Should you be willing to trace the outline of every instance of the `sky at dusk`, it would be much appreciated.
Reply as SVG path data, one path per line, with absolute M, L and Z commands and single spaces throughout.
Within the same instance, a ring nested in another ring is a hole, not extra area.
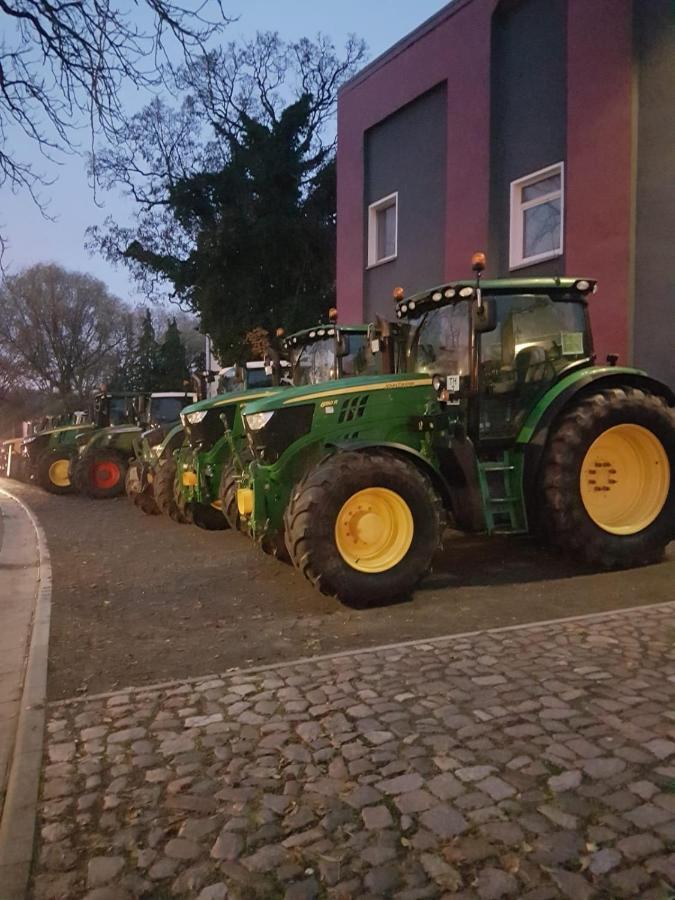
M 67 268 L 88 272 L 102 279 L 121 298 L 134 302 L 142 300 L 122 267 L 114 268 L 99 256 L 91 255 L 84 247 L 84 234 L 88 226 L 101 223 L 109 215 L 124 220 L 128 218 L 130 205 L 124 198 L 113 194 L 99 196 L 97 205 L 86 175 L 87 162 L 84 156 L 71 155 L 59 166 L 48 165 L 29 141 L 19 139 L 15 149 L 55 182 L 41 191 L 42 198 L 49 200 L 48 213 L 55 221 L 45 219 L 26 193 L 13 195 L 7 186 L 0 189 L 0 229 L 9 242 L 5 263 L 11 272 L 38 262 L 56 262 Z M 259 30 L 277 30 L 285 40 L 294 40 L 303 36 L 313 37 L 320 31 L 330 36 L 339 48 L 351 32 L 366 40 L 371 60 L 443 6 L 442 0 L 387 0 L 369 0 L 340 0 L 336 3 L 318 0 L 224 0 L 227 13 L 239 18 L 227 31 L 226 40 L 251 37 Z M 134 111 L 144 105 L 145 99 L 132 88 L 127 88 L 130 105 Z M 83 129 L 81 139 L 83 150 L 87 150 L 87 134 Z

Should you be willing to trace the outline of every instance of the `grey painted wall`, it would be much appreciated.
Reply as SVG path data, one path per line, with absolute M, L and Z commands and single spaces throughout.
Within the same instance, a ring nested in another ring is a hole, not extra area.
M 408 294 L 438 283 L 443 280 L 444 262 L 446 137 L 447 105 L 445 85 L 441 85 L 402 108 L 366 133 L 365 148 L 364 247 L 367 260 L 367 209 L 370 204 L 398 190 L 398 257 L 394 260 L 366 270 L 364 274 L 364 307 L 366 320 L 371 320 L 376 313 L 390 316 L 393 309 L 392 290 L 400 284 Z
M 638 103 L 637 122 L 637 141 L 634 333 L 634 362 L 675 387 L 675 7 L 671 0 L 635 0 L 634 5 Z
M 566 145 L 566 0 L 503 0 L 493 17 L 492 35 L 491 108 L 491 174 L 490 197 L 489 273 L 495 275 L 507 275 L 509 270 L 509 239 L 510 183 L 515 179 L 564 160 Z M 524 275 L 564 274 L 564 255 L 517 271 Z

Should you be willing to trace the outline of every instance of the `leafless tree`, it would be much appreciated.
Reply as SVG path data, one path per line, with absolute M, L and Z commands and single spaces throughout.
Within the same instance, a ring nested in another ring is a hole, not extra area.
M 67 271 L 55 265 L 36 265 L 17 275 L 6 277 L 0 286 L 0 373 L 4 365 L 9 385 L 35 388 L 58 395 L 59 399 L 85 398 L 115 369 L 127 335 L 132 311 L 109 293 L 101 281 L 85 274 Z
M 16 148 L 20 136 L 38 146 L 48 160 L 73 147 L 78 129 L 87 124 L 92 142 L 97 132 L 112 138 L 124 118 L 120 90 L 127 81 L 138 87 L 154 90 L 174 76 L 176 67 L 191 64 L 192 58 L 205 52 L 210 39 L 229 21 L 222 10 L 222 0 L 137 0 L 133 3 L 113 0 L 0 0 L 0 188 L 7 184 L 12 190 L 26 190 L 40 206 L 39 188 L 48 181 Z

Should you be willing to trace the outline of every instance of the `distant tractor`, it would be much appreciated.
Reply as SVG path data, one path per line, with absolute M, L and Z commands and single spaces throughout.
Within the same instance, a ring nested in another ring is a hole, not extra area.
M 124 492 L 128 465 L 134 455 L 134 443 L 148 426 L 169 428 L 179 419 L 181 409 L 194 400 L 195 394 L 180 392 L 158 392 L 149 394 L 108 395 L 110 426 L 95 430 L 92 434 L 83 433 L 77 437 L 77 454 L 71 460 L 69 475 L 76 490 L 94 499 L 108 499 Z
M 25 479 L 33 481 L 51 493 L 64 494 L 72 491 L 68 472 L 70 463 L 75 451 L 75 442 L 78 435 L 84 432 L 89 432 L 98 427 L 104 427 L 108 420 L 99 410 L 99 399 L 100 395 L 96 395 L 92 414 L 85 411 L 76 412 L 69 417 L 46 416 L 40 424 L 45 426 L 34 430 L 21 442 L 22 468 L 22 475 Z
M 617 366 L 615 356 L 596 366 L 587 305 L 596 283 L 587 278 L 520 278 L 483 281 L 484 255 L 474 256 L 475 280 L 450 282 L 406 298 L 398 289 L 395 330 L 400 374 L 298 388 L 245 405 L 243 417 L 253 459 L 238 491 L 238 507 L 254 537 L 262 542 L 283 539 L 293 564 L 319 589 L 347 601 L 375 602 L 408 594 L 429 570 L 448 518 L 461 531 L 535 535 L 591 564 L 608 568 L 640 565 L 658 560 L 675 533 L 675 397 L 669 388 L 638 369 Z

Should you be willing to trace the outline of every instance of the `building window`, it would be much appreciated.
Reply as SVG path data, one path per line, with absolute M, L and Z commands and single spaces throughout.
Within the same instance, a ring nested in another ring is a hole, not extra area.
M 397 258 L 398 204 L 398 193 L 393 193 L 371 204 L 368 209 L 368 267 L 375 266 Z
M 510 269 L 527 266 L 562 255 L 563 250 L 564 194 L 564 163 L 559 163 L 519 179 L 511 183 L 510 255 Z

